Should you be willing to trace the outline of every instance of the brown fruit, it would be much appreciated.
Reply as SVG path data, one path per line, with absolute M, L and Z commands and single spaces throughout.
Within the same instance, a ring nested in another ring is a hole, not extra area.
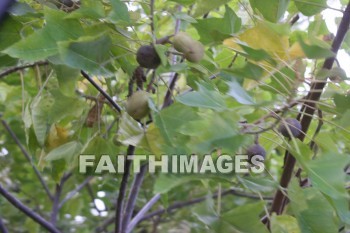
M 136 55 L 136 59 L 140 66 L 145 68 L 154 69 L 158 67 L 160 65 L 161 61 L 156 51 L 152 45 L 142 45 L 138 50 Z
M 256 155 L 260 155 L 261 156 L 265 159 L 266 155 L 266 152 L 264 148 L 259 144 L 255 144 L 251 146 L 247 149 L 246 153 L 248 156 L 248 160 L 251 161 L 252 157 Z
M 183 32 L 180 32 L 174 36 L 173 43 L 174 47 L 177 51 L 182 52 L 184 56 L 188 61 L 196 63 L 200 61 L 204 56 L 204 47 L 201 43 L 197 41 L 192 39 L 187 33 Z
M 149 114 L 149 110 L 148 101 L 149 95 L 147 92 L 143 91 L 138 91 L 134 93 L 128 99 L 126 103 L 126 112 L 132 117 L 136 120 L 139 120 L 143 118 Z
M 299 121 L 295 119 L 291 118 L 287 118 L 287 119 L 282 120 L 278 130 L 284 136 L 290 138 L 291 136 L 293 137 L 297 137 L 300 135 L 302 127 Z

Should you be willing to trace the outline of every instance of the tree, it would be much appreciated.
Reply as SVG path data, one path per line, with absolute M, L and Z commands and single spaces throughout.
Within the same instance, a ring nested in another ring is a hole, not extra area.
M 0 231 L 5 232 L 220 232 L 306 232 L 348 232 L 350 227 L 349 197 L 350 125 L 347 120 L 350 112 L 349 82 L 346 71 L 339 65 L 344 57 L 337 57 L 338 50 L 349 54 L 350 2 L 337 0 L 338 7 L 328 6 L 326 0 L 308 1 L 269 0 L 263 1 L 160 0 L 138 1 L 106 0 L 39 0 L 35 1 L 21 0 L 10 6 L 11 0 L 0 3 L 0 118 L 2 125 L 0 129 Z M 168 155 L 167 168 L 183 162 L 179 155 L 188 160 L 185 168 L 199 166 L 198 170 L 165 173 L 158 169 L 153 173 L 151 168 L 162 160 L 162 155 Z M 334 19 L 338 28 L 334 36 L 327 25 L 333 20 L 324 16 L 326 10 L 341 13 L 342 17 Z M 264 157 L 262 172 L 256 172 L 260 164 L 255 155 Z M 239 160 L 245 156 L 249 161 Z

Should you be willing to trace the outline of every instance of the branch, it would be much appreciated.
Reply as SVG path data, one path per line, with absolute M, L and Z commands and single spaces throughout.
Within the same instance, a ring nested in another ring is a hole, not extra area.
M 32 64 L 28 64 L 20 66 L 13 67 L 6 70 L 0 73 L 0 79 L 12 73 L 28 68 L 38 66 L 48 65 L 49 63 L 46 61 L 40 61 Z
M 40 182 L 48 196 L 51 201 L 53 201 L 53 197 L 50 191 L 41 174 L 37 168 L 32 161 L 31 157 L 22 144 L 14 132 L 5 120 L 1 119 L 1 122 L 12 138 L 18 146 L 23 154 L 27 160 L 31 165 Z
M 161 215 L 165 213 L 169 213 L 174 210 L 196 204 L 206 200 L 209 197 L 205 196 L 186 201 L 180 202 L 175 203 L 165 209 L 165 208 L 160 209 L 153 212 L 142 217 L 139 222 L 150 219 L 151 218 L 155 216 Z M 243 192 L 233 188 L 221 192 L 221 197 L 227 196 L 228 195 L 232 195 L 249 198 L 254 199 L 261 200 L 261 197 L 257 195 L 252 194 Z M 272 197 L 262 197 L 262 199 L 267 200 L 272 200 Z M 213 199 L 217 198 L 219 194 L 215 193 L 212 197 Z
M 9 233 L 9 232 L 6 227 L 3 221 L 2 220 L 1 216 L 0 219 L 0 232 L 5 233 Z
M 126 232 L 126 233 L 130 233 L 134 228 L 140 221 L 140 220 L 144 215 L 144 214 L 148 212 L 148 210 L 152 208 L 155 203 L 159 200 L 161 196 L 160 194 L 156 194 L 151 200 L 144 205 L 144 206 L 132 220 L 128 226 Z
M 310 102 L 306 102 L 303 106 L 297 118 L 300 120 L 302 127 L 302 132 L 299 137 L 300 140 L 303 141 L 307 132 L 314 114 L 315 110 L 316 102 L 320 100 L 321 95 L 326 83 L 316 80 L 312 82 L 310 90 L 307 96 L 306 95 L 306 100 L 311 100 Z M 336 37 L 334 39 L 331 50 L 336 54 L 337 54 L 342 42 L 349 27 L 350 23 L 350 1 L 347 6 L 342 19 L 339 26 Z M 292 175 L 296 161 L 292 154 L 287 150 L 285 156 L 286 160 L 285 167 L 283 170 L 282 176 L 280 181 L 280 185 L 282 189 L 287 188 L 292 176 Z M 274 212 L 277 214 L 281 214 L 284 210 L 286 195 L 285 197 L 283 193 L 280 188 L 276 193 L 272 205 L 271 209 L 271 213 Z M 331 69 L 335 60 L 335 56 L 326 59 L 323 65 L 322 69 Z
M 64 174 L 59 184 L 56 184 L 56 191 L 54 197 L 51 214 L 51 223 L 54 225 L 56 225 L 57 220 L 57 216 L 59 212 L 59 202 L 63 187 L 64 183 L 69 179 L 72 174 L 73 173 L 67 173 L 69 174 Z
M 115 225 L 115 233 L 123 233 L 122 230 L 123 228 L 122 223 L 124 204 L 124 199 L 127 187 L 130 170 L 131 165 L 132 161 L 130 159 L 126 159 L 125 162 L 124 167 L 124 171 L 119 189 L 119 191 L 116 206 Z M 129 145 L 127 149 L 127 155 L 125 156 L 132 155 L 133 155 L 135 150 L 135 146 Z
M 36 213 L 12 195 L 5 189 L 0 185 L 0 194 L 6 198 L 12 205 L 21 211 L 26 215 L 43 227 L 51 233 L 60 233 L 60 231 L 54 226 L 52 224 Z
M 207 199 L 209 197 L 205 196 L 204 197 L 200 197 L 195 199 L 175 203 L 165 209 L 163 208 L 155 211 L 143 216 L 143 217 L 139 219 L 138 223 L 149 219 L 155 216 L 158 216 L 167 213 L 169 213 L 174 210 L 192 205 L 199 203 Z M 261 200 L 261 197 L 257 195 L 252 194 L 243 192 L 243 191 L 233 188 L 231 188 L 221 193 L 221 197 L 228 195 L 233 195 L 252 199 Z M 103 222 L 100 226 L 96 228 L 95 232 L 98 233 L 105 231 L 108 226 L 113 223 L 114 217 L 111 217 Z M 273 197 L 262 197 L 262 199 L 271 201 Z M 219 193 L 215 193 L 212 197 L 213 198 L 217 198 Z
M 90 181 L 91 181 L 93 177 L 91 176 L 88 177 L 79 185 L 73 190 L 67 194 L 63 200 L 59 203 L 58 208 L 61 209 L 64 204 L 73 197 L 82 189 L 87 185 L 88 185 Z
M 123 231 L 124 233 L 127 228 L 131 219 L 135 206 L 136 200 L 140 190 L 143 180 L 147 170 L 148 164 L 145 164 L 141 166 L 140 173 L 136 174 L 130 191 L 128 201 L 124 212 L 123 225 Z
M 87 73 L 82 70 L 81 69 L 81 73 L 85 79 L 86 78 L 101 94 L 102 94 L 116 110 L 117 110 L 120 114 L 122 110 L 121 108 L 107 93 L 92 79 Z
M 167 106 L 171 105 L 172 101 L 172 97 L 173 93 L 172 93 L 175 87 L 176 82 L 178 78 L 179 73 L 175 73 L 173 77 L 171 79 L 168 90 L 167 90 L 164 100 L 162 108 L 169 107 Z
M 4 19 L 6 15 L 8 10 L 15 1 L 13 0 L 1 0 L 0 3 L 0 23 L 1 23 L 3 19 Z
M 56 191 L 54 197 L 52 208 L 50 220 L 53 225 L 55 226 L 57 221 L 57 217 L 59 210 L 59 206 L 58 208 L 59 202 L 59 201 L 62 189 L 60 184 L 56 184 Z

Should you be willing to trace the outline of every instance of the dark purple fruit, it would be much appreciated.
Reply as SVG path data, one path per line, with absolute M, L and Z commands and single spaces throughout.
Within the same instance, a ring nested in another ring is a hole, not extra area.
M 157 68 L 160 64 L 161 62 L 160 58 L 157 53 L 153 46 L 149 45 L 142 45 L 138 50 L 136 55 L 136 59 L 140 66 L 146 68 L 153 69 Z
M 260 155 L 261 156 L 265 159 L 266 155 L 266 152 L 264 148 L 259 144 L 255 144 L 251 146 L 246 150 L 246 154 L 248 155 L 248 160 L 251 161 L 252 157 L 256 155 Z
M 284 136 L 290 138 L 291 136 L 293 137 L 297 137 L 300 135 L 302 126 L 298 120 L 292 118 L 288 118 L 286 119 L 281 121 L 281 123 L 278 130 Z

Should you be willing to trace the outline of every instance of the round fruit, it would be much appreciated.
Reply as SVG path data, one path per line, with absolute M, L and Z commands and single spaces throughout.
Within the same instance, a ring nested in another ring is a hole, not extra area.
M 143 91 L 137 91 L 129 97 L 126 103 L 126 112 L 132 117 L 136 120 L 139 120 L 148 115 L 149 111 L 148 101 L 149 95 L 147 92 Z
M 204 56 L 204 49 L 203 45 L 199 42 L 198 41 L 194 41 L 190 50 L 186 53 L 184 53 L 184 57 L 189 61 L 195 63 L 196 63 L 202 60 Z
M 192 39 L 187 33 L 183 32 L 180 32 L 174 36 L 173 43 L 174 47 L 177 51 L 182 52 L 184 56 L 188 61 L 193 62 L 195 63 L 200 61 L 204 56 L 204 46 L 199 42 Z
M 299 121 L 295 119 L 291 118 L 288 118 L 284 120 L 283 119 L 278 129 L 281 134 L 286 137 L 290 138 L 291 136 L 293 137 L 297 137 L 300 135 L 302 127 Z
M 140 66 L 145 68 L 154 69 L 158 67 L 160 65 L 161 61 L 156 51 L 152 45 L 142 45 L 138 50 L 136 55 L 136 59 Z
M 251 161 L 252 157 L 256 155 L 260 155 L 261 156 L 265 159 L 266 155 L 266 152 L 264 148 L 259 144 L 255 144 L 251 146 L 247 149 L 246 153 L 248 156 L 248 160 Z
M 194 41 L 187 33 L 183 32 L 179 32 L 174 36 L 173 41 L 173 45 L 176 50 L 183 53 L 186 53 L 190 51 L 192 44 Z

